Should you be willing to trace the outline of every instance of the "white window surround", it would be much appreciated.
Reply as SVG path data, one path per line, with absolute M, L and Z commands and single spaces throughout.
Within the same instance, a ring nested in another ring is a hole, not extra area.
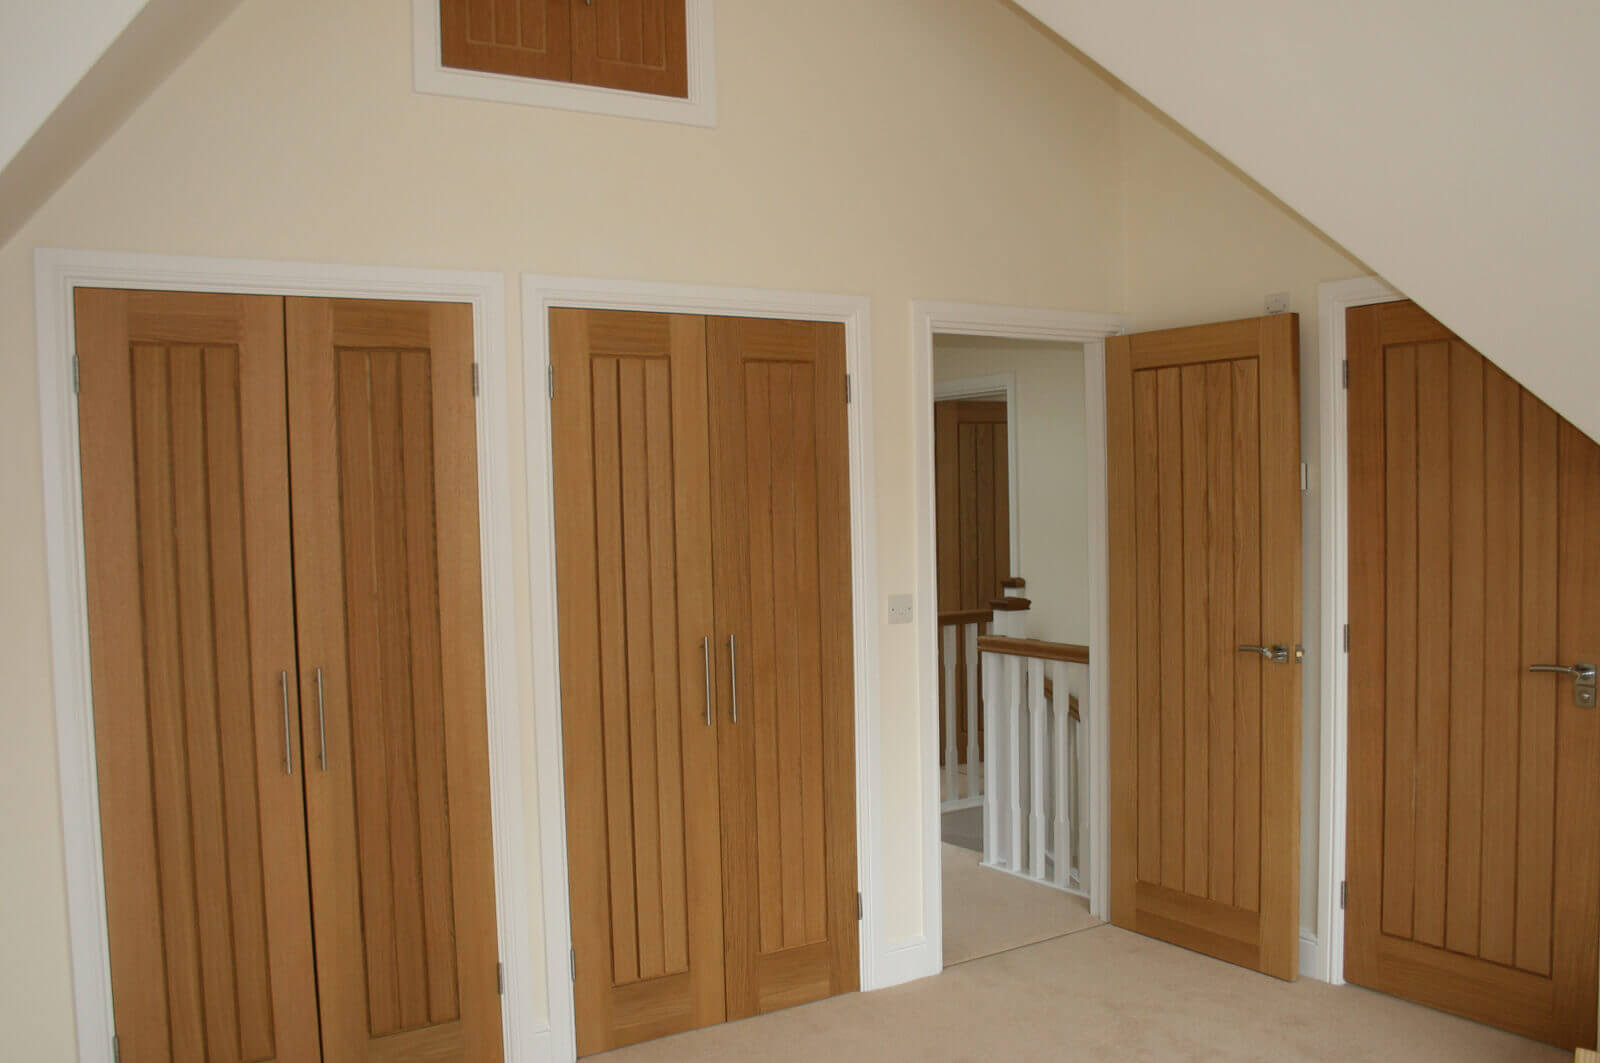
M 712 0 L 685 0 L 686 11 L 688 94 L 686 99 L 593 86 L 449 68 L 442 65 L 439 0 L 413 0 L 414 89 L 422 93 L 708 127 L 715 127 L 717 118 Z

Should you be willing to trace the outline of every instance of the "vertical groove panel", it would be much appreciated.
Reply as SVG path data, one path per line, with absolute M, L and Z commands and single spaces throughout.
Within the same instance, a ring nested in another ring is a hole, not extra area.
M 797 597 L 794 604 L 794 669 L 799 684 L 802 853 L 804 892 L 805 944 L 827 939 L 827 861 L 826 856 L 823 727 L 824 698 L 821 653 L 820 549 L 822 517 L 818 510 L 818 468 L 815 370 L 810 365 L 796 364 L 790 368 L 793 415 L 791 430 L 795 472 L 793 517 L 796 530 L 795 567 Z M 977 661 L 967 661 L 968 668 L 976 669 Z
M 1232 452 L 1234 426 L 1232 366 L 1224 361 L 1205 366 L 1205 389 L 1207 408 L 1207 456 L 1209 476 L 1207 511 L 1209 568 L 1208 577 L 1210 614 L 1207 626 L 1217 644 L 1212 646 L 1208 698 L 1210 707 L 1209 898 L 1231 907 L 1235 901 L 1235 728 L 1234 707 L 1236 647 L 1223 641 L 1235 627 L 1235 498 Z
M 1452 394 L 1447 344 L 1420 345 L 1417 352 L 1417 579 L 1416 770 L 1414 938 L 1437 947 L 1445 942 L 1445 868 L 1461 850 L 1459 845 L 1447 847 L 1447 834 L 1460 820 L 1446 802 L 1456 788 L 1457 773 L 1452 770 L 1451 643 L 1452 541 L 1459 552 L 1464 540 L 1481 544 L 1482 514 L 1469 530 L 1452 519 L 1452 440 L 1450 403 L 1438 399 Z M 1479 579 L 1461 568 L 1462 579 Z
M 1184 815 L 1185 771 L 1184 695 L 1185 687 L 1184 596 L 1183 568 L 1173 560 L 1183 556 L 1184 533 L 1183 510 L 1183 426 L 1180 369 L 1171 368 L 1156 370 L 1160 498 L 1160 536 L 1162 551 L 1159 571 L 1161 618 L 1160 659 L 1162 667 L 1161 716 L 1162 884 L 1173 889 L 1184 889 Z
M 995 489 L 994 433 L 992 424 L 974 425 L 977 511 L 977 594 L 975 605 L 979 608 L 987 607 L 989 601 L 1000 594 L 999 580 L 1003 577 L 996 570 L 995 516 L 991 504 Z
M 1479 950 L 1481 881 L 1484 870 L 1481 843 L 1486 808 L 1483 794 L 1485 694 L 1485 610 L 1488 603 L 1500 614 L 1512 609 L 1512 601 L 1485 596 L 1485 579 L 1492 569 L 1510 570 L 1505 553 L 1485 552 L 1486 505 L 1483 372 L 1481 360 L 1475 356 L 1451 359 L 1446 409 L 1449 420 L 1452 480 L 1449 539 L 1453 566 L 1450 626 L 1446 634 L 1450 644 L 1449 733 L 1449 849 L 1445 907 L 1447 914 L 1445 946 L 1471 956 Z M 1512 498 L 1504 497 L 1505 485 L 1492 483 L 1497 507 L 1509 501 L 1516 512 L 1515 485 L 1511 485 Z M 1420 401 L 1430 390 L 1419 381 L 1419 408 L 1428 409 L 1442 404 Z M 1435 544 L 1427 535 L 1422 535 L 1422 565 Z M 1423 884 L 1419 872 L 1418 903 L 1438 884 Z M 1419 660 L 1419 687 L 1426 683 L 1427 660 Z M 1425 748 L 1419 733 L 1419 757 Z M 1426 502 L 1420 518 L 1428 518 Z M 1427 588 L 1420 595 L 1426 604 Z
M 638 929 L 635 884 L 630 723 L 628 713 L 628 638 L 625 593 L 622 463 L 620 433 L 619 358 L 597 358 L 592 361 L 593 418 L 599 616 L 608 862 L 614 981 L 620 986 L 639 979 Z
M 1206 376 L 1205 366 L 1184 366 L 1181 371 L 1183 462 L 1184 679 L 1183 699 L 1185 752 L 1184 815 L 1185 891 L 1196 896 L 1207 897 L 1209 885 L 1210 707 L 1208 702 L 1211 651 L 1208 627 L 1209 489 Z
M 959 539 L 961 586 L 960 599 L 964 608 L 978 608 L 981 601 L 981 585 L 977 564 L 980 514 L 977 488 L 978 466 L 976 433 L 978 426 L 970 423 L 960 423 L 957 432 L 957 449 L 959 474 L 962 486 L 960 494 Z
M 643 359 L 630 357 L 618 361 L 618 376 L 624 584 L 626 629 L 626 683 L 630 741 L 635 881 L 638 935 L 639 977 L 646 980 L 665 974 L 663 925 L 657 740 L 654 614 L 652 599 L 651 544 Z
M 1135 485 L 1134 490 L 1137 581 L 1137 752 L 1138 882 L 1162 883 L 1162 806 L 1163 792 L 1161 728 L 1162 704 L 1160 561 L 1161 551 L 1159 464 L 1157 433 L 1152 430 L 1134 434 Z M 1153 428 L 1158 424 L 1157 413 L 1156 374 L 1150 370 L 1132 374 L 1135 423 Z
M 1556 805 L 1554 773 L 1548 768 L 1557 758 L 1557 720 L 1559 699 L 1566 693 L 1556 675 L 1527 673 L 1528 664 L 1559 662 L 1557 615 L 1552 606 L 1559 597 L 1559 527 L 1558 418 L 1549 407 L 1525 392 L 1520 397 L 1523 430 L 1520 452 L 1521 476 L 1521 639 L 1519 669 L 1520 700 L 1515 957 L 1517 967 L 1543 976 L 1552 973 L 1553 921 L 1552 907 Z
M 1485 533 L 1484 595 L 1491 607 L 1482 621 L 1483 760 L 1481 957 L 1507 966 L 1515 963 L 1516 890 L 1521 668 L 1519 638 L 1522 600 L 1520 582 L 1520 386 L 1459 342 L 1455 343 L 1457 361 L 1473 366 L 1483 380 L 1482 428 L 1486 461 L 1483 481 L 1493 492 L 1493 504 L 1487 507 Z M 1468 630 L 1458 637 L 1469 638 L 1480 632 Z
M 793 368 L 777 363 L 768 370 L 770 418 L 763 427 L 772 456 L 771 481 L 772 549 L 767 563 L 772 569 L 774 632 L 774 672 L 757 681 L 774 689 L 779 761 L 779 819 L 781 832 L 783 943 L 787 948 L 805 943 L 805 899 L 801 776 L 803 768 L 800 734 L 800 692 L 792 637 L 788 637 L 794 620 L 793 608 L 798 596 L 794 565 L 796 545 L 795 506 L 794 401 Z
M 1415 797 L 1417 601 L 1417 392 L 1415 348 L 1391 347 L 1385 355 L 1386 513 L 1386 618 L 1386 696 L 1382 914 L 1382 932 L 1407 939 L 1412 936 L 1414 893 Z
M 1256 360 L 1240 360 L 1233 363 L 1233 435 L 1234 531 L 1237 545 L 1234 598 L 1235 617 L 1234 642 L 1238 644 L 1262 644 L 1265 635 L 1261 628 L 1261 550 L 1259 370 Z M 1234 660 L 1235 764 L 1235 906 L 1250 911 L 1259 911 L 1261 868 L 1261 718 L 1263 661 L 1255 655 L 1237 655 Z
M 432 414 L 433 383 L 427 353 L 409 350 L 400 357 L 401 418 L 399 444 L 402 450 L 404 513 L 411 635 L 409 659 L 413 709 L 421 883 L 429 1021 L 437 1024 L 459 1016 L 451 858 L 450 818 L 446 776 L 446 746 L 435 516 L 434 453 Z
M 271 1059 L 275 1054 L 259 808 L 246 580 L 238 351 L 229 347 L 206 348 L 204 369 L 207 436 L 209 513 L 219 738 L 225 794 L 224 808 L 234 951 L 234 979 L 238 1013 L 239 1050 L 243 1060 Z

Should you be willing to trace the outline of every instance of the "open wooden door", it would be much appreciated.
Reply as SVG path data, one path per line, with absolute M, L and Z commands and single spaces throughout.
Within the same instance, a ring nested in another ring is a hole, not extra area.
M 1349 310 L 1350 581 L 1349 831 L 1346 978 L 1355 982 L 1568 1047 L 1595 1044 L 1597 952 L 1600 947 L 1600 718 L 1594 705 L 1593 679 L 1547 670 L 1600 667 L 1600 447 L 1409 301 Z
M 1297 975 L 1299 886 L 1300 720 L 1300 516 L 1297 316 L 1281 315 L 1110 338 L 1106 346 L 1110 565 L 1111 917 L 1114 924 L 1289 980 Z

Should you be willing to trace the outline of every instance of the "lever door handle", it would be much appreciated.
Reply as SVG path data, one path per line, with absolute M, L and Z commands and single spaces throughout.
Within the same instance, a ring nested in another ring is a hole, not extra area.
M 1594 665 L 1580 662 L 1570 666 L 1541 664 L 1531 665 L 1529 671 L 1535 673 L 1553 673 L 1567 675 L 1573 677 L 1573 705 L 1579 708 L 1595 708 L 1597 703 L 1597 671 Z
M 1290 659 L 1290 650 L 1286 646 L 1279 644 L 1268 646 L 1241 644 L 1237 647 L 1238 652 L 1246 652 L 1258 654 L 1268 661 L 1275 663 L 1287 663 Z

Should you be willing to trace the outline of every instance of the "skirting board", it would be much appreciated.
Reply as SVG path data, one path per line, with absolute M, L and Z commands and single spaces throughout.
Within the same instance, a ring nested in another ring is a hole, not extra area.
M 1321 953 L 1317 936 L 1313 933 L 1302 930 L 1299 943 L 1299 976 L 1324 981 Z
M 902 942 L 888 944 L 880 951 L 877 962 L 876 981 L 880 987 L 897 985 L 940 974 L 943 969 L 942 942 L 937 947 L 925 937 L 920 936 Z

